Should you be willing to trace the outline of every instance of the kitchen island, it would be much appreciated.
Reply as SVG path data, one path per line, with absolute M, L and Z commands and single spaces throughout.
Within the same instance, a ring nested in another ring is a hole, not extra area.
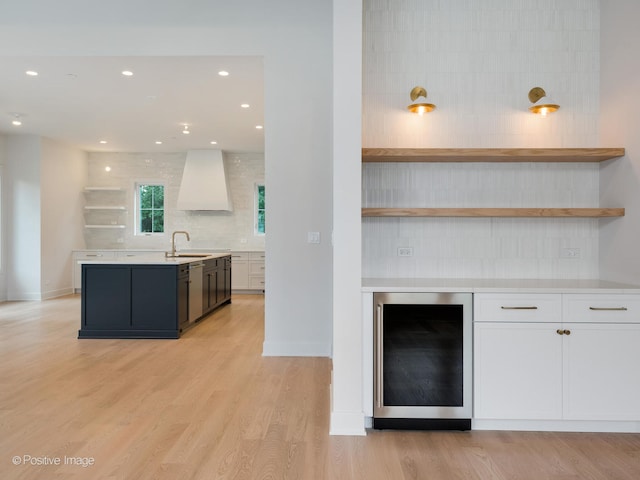
M 231 302 L 231 255 L 227 253 L 197 254 L 183 254 L 167 257 L 162 254 L 153 254 L 131 258 L 115 258 L 107 260 L 87 260 L 82 262 L 81 325 L 77 338 L 179 338 L 181 333 L 217 308 Z

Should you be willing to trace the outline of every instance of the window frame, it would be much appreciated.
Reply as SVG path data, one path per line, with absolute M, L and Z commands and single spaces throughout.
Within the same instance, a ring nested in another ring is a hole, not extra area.
M 134 236 L 155 236 L 159 237 L 165 235 L 167 223 L 166 219 L 167 191 L 166 182 L 161 180 L 137 180 L 134 184 Z M 143 186 L 161 186 L 163 189 L 163 204 L 162 208 L 163 216 L 163 232 L 145 232 L 141 231 L 141 213 L 142 207 L 140 204 L 140 188 Z
M 254 216 L 254 236 L 266 236 L 266 190 L 264 182 L 256 182 L 254 185 L 254 200 L 253 204 Z M 264 207 L 261 209 L 259 206 L 260 193 L 260 189 L 264 190 L 263 191 Z M 260 232 L 260 212 L 262 212 L 265 218 L 262 226 L 264 231 Z

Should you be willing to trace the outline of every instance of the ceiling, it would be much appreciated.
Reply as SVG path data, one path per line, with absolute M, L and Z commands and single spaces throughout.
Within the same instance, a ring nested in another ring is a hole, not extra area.
M 264 130 L 255 128 L 264 122 L 264 89 L 262 57 L 201 56 L 151 57 L 48 57 L 0 57 L 0 134 L 34 134 L 67 143 L 91 152 L 177 152 L 193 149 L 216 148 L 232 152 L 264 152 Z M 11 124 L 17 114 L 22 123 L 19 127 Z M 26 75 L 27 70 L 39 72 L 37 76 Z M 221 69 L 230 73 L 225 77 L 218 74 Z M 122 75 L 123 70 L 134 72 L 131 76 Z M 182 134 L 186 123 L 190 134 Z M 250 104 L 249 108 L 242 108 L 240 104 Z

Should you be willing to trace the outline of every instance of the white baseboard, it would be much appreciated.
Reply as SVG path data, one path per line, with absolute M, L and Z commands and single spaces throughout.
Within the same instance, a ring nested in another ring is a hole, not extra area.
M 75 290 L 71 287 L 67 287 L 62 289 L 52 290 L 44 292 L 8 292 L 8 301 L 39 301 L 46 300 L 63 296 L 73 294 Z
M 640 433 L 640 422 L 636 421 L 589 421 L 567 420 L 494 420 L 472 419 L 472 430 L 499 430 L 522 431 L 544 431 L 567 432 L 599 432 L 632 433 Z
M 60 289 L 43 292 L 40 299 L 45 300 L 55 298 L 63 296 L 73 294 L 75 290 L 71 287 L 67 287 L 67 288 Z
M 366 436 L 365 423 L 365 417 L 362 411 L 355 412 L 341 411 L 332 411 L 330 417 L 330 435 L 339 436 Z

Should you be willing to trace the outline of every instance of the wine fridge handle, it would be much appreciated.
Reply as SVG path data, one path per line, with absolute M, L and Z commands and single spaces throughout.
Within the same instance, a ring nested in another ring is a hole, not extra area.
M 376 359 L 375 363 L 376 371 L 376 380 L 375 401 L 377 408 L 382 408 L 383 400 L 383 354 L 382 349 L 383 345 L 382 332 L 383 318 L 382 307 L 379 303 L 377 306 L 376 325 L 376 340 L 375 351 Z

